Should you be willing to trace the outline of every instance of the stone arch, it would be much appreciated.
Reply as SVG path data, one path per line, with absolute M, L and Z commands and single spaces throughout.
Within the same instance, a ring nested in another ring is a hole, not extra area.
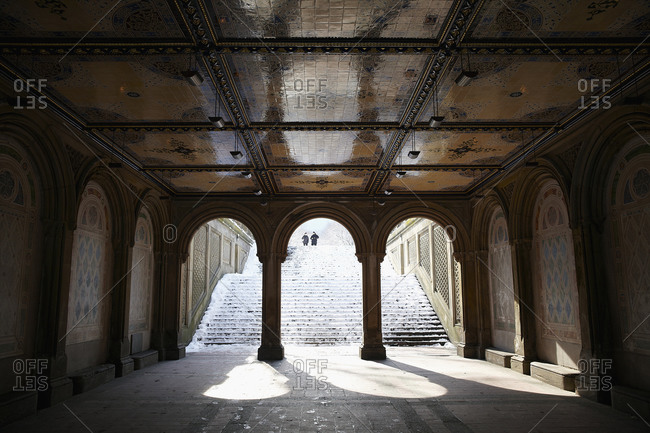
M 132 261 L 130 271 L 129 310 L 128 315 L 129 319 L 128 332 L 131 342 L 131 353 L 138 352 L 148 349 L 151 343 L 153 280 L 154 259 L 153 248 L 153 226 L 150 214 L 146 207 L 142 206 L 137 219 L 132 254 Z
M 456 233 L 455 239 L 451 240 L 454 251 L 467 251 L 470 244 L 470 238 L 465 226 L 459 216 L 449 210 L 443 210 L 439 205 L 419 206 L 414 206 L 411 204 L 404 204 L 393 209 L 381 218 L 373 234 L 373 240 L 372 245 L 373 251 L 380 253 L 385 253 L 385 247 L 389 236 L 394 227 L 400 222 L 406 219 L 411 218 L 418 217 L 430 219 L 446 228 L 454 227 L 455 231 L 449 231 L 448 235 L 452 237 L 450 233 Z
M 113 262 L 113 253 L 110 240 L 113 223 L 108 197 L 101 186 L 96 181 L 89 181 L 81 194 L 72 249 L 72 253 L 66 334 L 66 351 L 69 357 L 68 372 L 104 362 L 108 356 L 109 326 L 110 309 L 108 304 L 101 301 L 108 292 L 111 281 L 110 272 Z
M 360 218 L 346 207 L 336 204 L 320 202 L 316 203 L 305 204 L 294 209 L 280 222 L 272 243 L 272 251 L 285 255 L 287 251 L 289 240 L 293 232 L 302 224 L 310 219 L 319 218 L 329 218 L 343 225 L 349 232 L 354 240 L 357 255 L 362 253 L 368 251 L 370 236 L 366 227 Z
M 568 183 L 548 160 L 540 160 L 540 166 L 530 170 L 520 182 L 518 182 L 513 193 L 513 197 L 511 201 L 512 207 L 510 211 L 511 235 L 511 239 L 531 239 L 533 235 L 532 222 L 535 204 L 542 185 L 548 182 L 554 182 L 558 185 L 562 192 L 568 211 L 570 207 L 569 190 Z
M 647 143 L 639 135 L 650 128 L 650 110 L 644 107 L 645 112 L 639 112 L 640 107 L 616 107 L 599 121 L 600 128 L 595 129 L 591 137 L 587 138 L 578 155 L 576 167 L 573 175 L 571 187 L 571 197 L 576 197 L 570 204 L 570 214 L 572 221 L 591 220 L 597 224 L 604 219 L 608 211 L 608 207 L 605 198 L 601 192 L 608 188 L 608 181 L 612 166 L 612 161 L 616 160 L 622 148 L 630 143 Z
M 181 255 L 184 262 L 187 257 L 190 244 L 194 235 L 199 228 L 207 222 L 219 218 L 230 218 L 241 222 L 252 232 L 257 246 L 258 256 L 264 252 L 268 251 L 270 234 L 270 228 L 250 209 L 244 206 L 230 202 L 212 202 L 195 208 L 188 213 L 180 222 L 177 227 L 177 239 L 178 251 Z
M 529 221 L 532 233 L 532 263 L 534 303 L 534 308 L 536 319 L 536 352 L 542 360 L 569 367 L 577 368 L 582 346 L 582 341 L 580 317 L 580 303 L 578 291 L 573 236 L 570 226 L 567 201 L 560 186 L 556 181 L 548 179 L 540 183 L 535 199 L 532 217 Z
M 624 144 L 611 162 L 610 172 L 606 179 L 608 185 L 601 193 L 606 211 L 603 234 L 602 260 L 610 265 L 605 267 L 607 290 L 606 298 L 611 309 L 611 351 L 613 355 L 617 383 L 646 390 L 650 389 L 650 373 L 616 368 L 622 365 L 644 365 L 650 357 L 650 325 L 647 320 L 650 313 L 650 290 L 648 268 L 650 257 L 650 148 L 644 140 L 637 135 Z M 649 125 L 638 131 L 647 134 L 650 129 Z
M 491 339 L 493 346 L 511 352 L 515 351 L 515 304 L 511 246 L 507 219 L 501 207 L 498 205 L 493 207 L 488 230 L 487 265 L 489 276 Z
M 472 216 L 471 245 L 478 250 L 487 250 L 489 246 L 489 236 L 488 231 L 494 213 L 496 209 L 501 209 L 508 224 L 508 232 L 511 232 L 508 209 L 502 197 L 498 192 L 493 190 L 477 203 Z
M 50 193 L 40 195 L 39 217 L 43 220 L 51 220 L 65 222 L 69 227 L 73 227 L 76 217 L 76 197 L 74 177 L 68 155 L 62 150 L 66 148 L 50 129 L 44 129 L 41 123 L 35 122 L 33 118 L 29 118 L 12 112 L 0 114 L 0 136 L 5 136 L 14 141 L 21 147 L 34 166 L 34 170 L 38 173 L 43 185 L 47 185 Z
M 43 229 L 40 217 L 43 197 L 42 181 L 35 169 L 33 162 L 21 144 L 12 138 L 0 137 L 0 246 L 0 273 L 2 280 L 0 287 L 0 367 L 11 372 L 11 362 L 16 359 L 34 357 L 38 313 L 40 274 L 35 271 L 40 269 L 43 257 L 42 239 Z M 0 394 L 10 392 L 13 384 L 8 381 L 0 381 Z

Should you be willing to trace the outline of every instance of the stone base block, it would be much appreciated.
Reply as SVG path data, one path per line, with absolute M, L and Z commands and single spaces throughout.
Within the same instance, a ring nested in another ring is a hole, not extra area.
M 59 403 L 73 396 L 73 382 L 67 377 L 62 377 L 50 381 L 48 384 L 48 389 L 39 393 L 39 409 L 49 407 Z
M 536 361 L 530 363 L 530 376 L 554 386 L 568 391 L 575 392 L 576 388 L 576 377 L 580 374 L 579 370 Z
M 499 366 L 507 368 L 511 368 L 511 358 L 516 355 L 513 353 L 502 351 L 493 348 L 489 348 L 485 350 L 485 359 L 486 361 Z
M 180 346 L 175 348 L 166 348 L 161 351 L 161 360 L 180 360 L 186 356 L 186 350 L 185 346 Z
M 463 343 L 459 343 L 456 348 L 457 350 L 457 355 L 461 357 L 466 358 L 476 359 L 480 358 L 480 353 L 479 346 L 475 345 L 467 344 Z
M 386 360 L 386 348 L 382 345 L 378 346 L 361 346 L 359 352 L 361 359 L 366 360 Z
M 115 371 L 115 377 L 121 377 L 126 376 L 134 371 L 134 360 L 130 357 L 123 357 L 119 361 L 115 363 L 116 370 Z
M 284 347 L 281 345 L 277 346 L 260 346 L 258 349 L 258 360 L 263 361 L 267 361 L 280 360 L 284 359 Z
M 135 370 L 139 370 L 152 365 L 158 363 L 159 358 L 158 351 L 154 350 L 147 350 L 131 355 L 134 362 L 134 366 Z
M 13 391 L 6 394 L 0 395 L 0 427 L 27 416 L 36 413 L 38 401 L 38 393 L 35 391 Z
M 645 391 L 639 390 L 632 388 L 620 386 L 612 386 L 611 396 L 612 406 L 616 409 L 641 417 L 645 420 L 650 419 L 650 393 Z
M 98 366 L 84 369 L 73 373 L 69 376 L 73 383 L 73 393 L 76 394 L 82 393 L 99 386 L 105 383 L 109 382 L 115 378 L 115 364 L 103 364 Z
M 526 375 L 530 375 L 530 361 L 522 356 L 516 355 L 511 357 L 510 362 L 510 368 L 513 370 Z

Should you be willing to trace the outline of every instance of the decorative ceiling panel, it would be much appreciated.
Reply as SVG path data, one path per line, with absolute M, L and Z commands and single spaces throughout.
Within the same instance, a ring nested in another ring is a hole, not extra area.
M 426 165 L 441 164 L 448 165 L 455 164 L 464 165 L 477 164 L 488 165 L 502 163 L 506 157 L 522 147 L 522 142 L 528 143 L 536 135 L 529 131 L 503 131 L 499 133 L 492 132 L 479 133 L 481 132 L 462 133 L 447 131 L 422 131 L 415 133 L 415 149 L 421 152 L 417 159 L 410 159 L 407 155 L 412 148 L 412 135 L 407 138 L 401 153 L 401 161 L 396 161 L 396 165 Z
M 129 122 L 138 121 L 159 122 L 163 121 L 208 122 L 207 117 L 214 115 L 214 91 L 207 80 L 197 87 L 192 85 L 182 76 L 182 72 L 196 66 L 196 60 L 190 56 L 175 55 L 169 56 L 68 56 L 60 62 L 56 56 L 27 57 L 20 59 L 19 65 L 28 78 L 46 78 L 47 91 L 51 91 L 66 105 L 70 107 L 87 122 Z M 203 77 L 207 77 L 206 71 L 201 69 Z M 223 109 L 221 117 L 228 119 Z
M 212 0 L 211 4 L 215 12 L 216 24 L 221 37 L 230 39 L 241 38 L 430 38 L 436 38 L 446 18 L 453 1 L 434 1 L 424 0 L 398 1 L 382 0 L 373 2 L 357 0 L 272 0 L 249 2 L 227 2 L 219 0 Z
M 616 56 L 592 56 L 588 57 L 566 56 L 561 57 L 562 62 L 552 55 L 538 56 L 470 55 L 471 69 L 477 71 L 478 75 L 466 86 L 459 86 L 454 83 L 461 72 L 461 63 L 458 57 L 440 87 L 439 94 L 439 114 L 445 117 L 445 121 L 469 122 L 474 121 L 512 121 L 556 122 L 589 103 L 591 95 L 600 92 L 603 84 L 611 86 L 618 81 L 620 68 L 621 77 L 626 75 L 633 70 L 633 62 L 639 62 L 639 58 L 620 59 L 618 69 Z M 431 98 L 419 120 L 426 121 L 433 115 L 433 99 Z M 590 85 L 593 78 L 596 86 L 592 92 Z M 468 69 L 466 59 L 464 68 Z M 603 79 L 610 80 L 606 84 Z
M 487 0 L 475 22 L 474 29 L 470 33 L 472 38 L 528 38 L 532 39 L 571 38 L 589 37 L 593 38 L 626 37 L 635 37 L 642 38 L 647 35 L 650 24 L 650 2 L 644 1 L 627 2 L 618 0 L 537 0 L 533 1 Z
M 187 193 L 240 193 L 249 194 L 260 188 L 254 178 L 248 179 L 242 176 L 240 172 L 236 171 L 230 172 L 192 171 L 182 171 L 170 170 L 168 171 L 154 171 L 153 173 L 160 178 L 164 182 L 171 185 L 176 192 Z
M 53 38 L 57 37 L 86 39 L 101 38 L 181 38 L 185 36 L 179 26 L 166 1 L 162 0 L 123 1 L 105 0 L 82 1 L 78 0 L 63 0 L 49 1 L 41 0 L 39 1 L 8 1 L 0 3 L 0 37 L 22 38 L 27 37 Z
M 426 61 L 426 56 L 401 54 L 275 54 L 235 54 L 226 56 L 233 71 L 235 83 L 241 94 L 244 106 L 253 122 L 397 122 L 405 107 Z
M 386 146 L 390 133 L 385 131 L 345 131 L 337 132 L 315 131 L 271 131 L 257 135 L 271 165 L 348 165 L 375 165 Z
M 349 170 L 335 171 L 283 171 L 274 173 L 274 177 L 281 193 L 293 193 L 310 192 L 329 193 L 352 192 L 363 192 L 368 184 L 372 174 L 372 170 L 357 170 L 353 171 Z
M 125 149 L 144 166 L 178 166 L 182 167 L 195 166 L 208 166 L 213 165 L 231 167 L 235 165 L 244 166 L 248 163 L 246 158 L 235 160 L 230 153 L 235 147 L 235 132 L 227 131 L 180 133 L 156 132 L 117 132 L 105 134 L 119 146 L 126 142 Z M 238 146 L 241 151 L 241 138 L 238 138 Z
M 424 171 L 407 171 L 406 176 L 400 178 L 396 177 L 395 172 L 391 173 L 385 185 L 385 190 L 392 190 L 393 192 L 422 193 L 463 191 L 468 188 L 483 176 L 488 174 L 489 170 L 478 170 L 440 171 L 436 170 Z

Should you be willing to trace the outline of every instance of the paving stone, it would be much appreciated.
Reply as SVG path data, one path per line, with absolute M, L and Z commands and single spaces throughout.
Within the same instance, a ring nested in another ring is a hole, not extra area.
M 165 361 L 95 388 L 5 427 L 0 432 L 89 432 L 97 433 L 148 432 L 387 432 L 449 432 L 453 433 L 476 432 L 643 432 L 649 430 L 643 421 L 607 406 L 590 401 L 525 375 L 478 360 L 459 358 L 451 349 L 433 348 L 389 348 L 387 361 L 373 362 L 360 360 L 352 348 L 288 347 L 286 360 L 274 363 L 266 363 L 255 360 L 256 347 L 227 348 L 221 353 L 202 354 L 193 352 L 179 361 Z M 328 365 L 321 370 L 328 388 L 297 391 L 292 389 L 297 377 L 306 375 L 294 371 L 291 361 L 308 358 L 326 360 Z

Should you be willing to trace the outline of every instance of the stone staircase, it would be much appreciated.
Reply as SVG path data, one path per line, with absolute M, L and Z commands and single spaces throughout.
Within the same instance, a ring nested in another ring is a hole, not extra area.
M 282 267 L 282 344 L 302 344 L 339 345 L 360 344 L 362 340 L 362 311 L 361 266 L 355 255 L 353 246 L 331 246 L 303 247 L 289 247 L 288 257 Z M 213 293 L 211 302 L 189 348 L 199 350 L 207 345 L 237 344 L 260 345 L 262 268 L 252 250 L 249 262 L 242 274 L 227 274 L 219 282 Z M 443 345 L 448 342 L 445 331 L 414 274 L 403 276 L 397 275 L 387 259 L 383 264 L 382 275 L 382 315 L 384 343 L 388 345 Z

